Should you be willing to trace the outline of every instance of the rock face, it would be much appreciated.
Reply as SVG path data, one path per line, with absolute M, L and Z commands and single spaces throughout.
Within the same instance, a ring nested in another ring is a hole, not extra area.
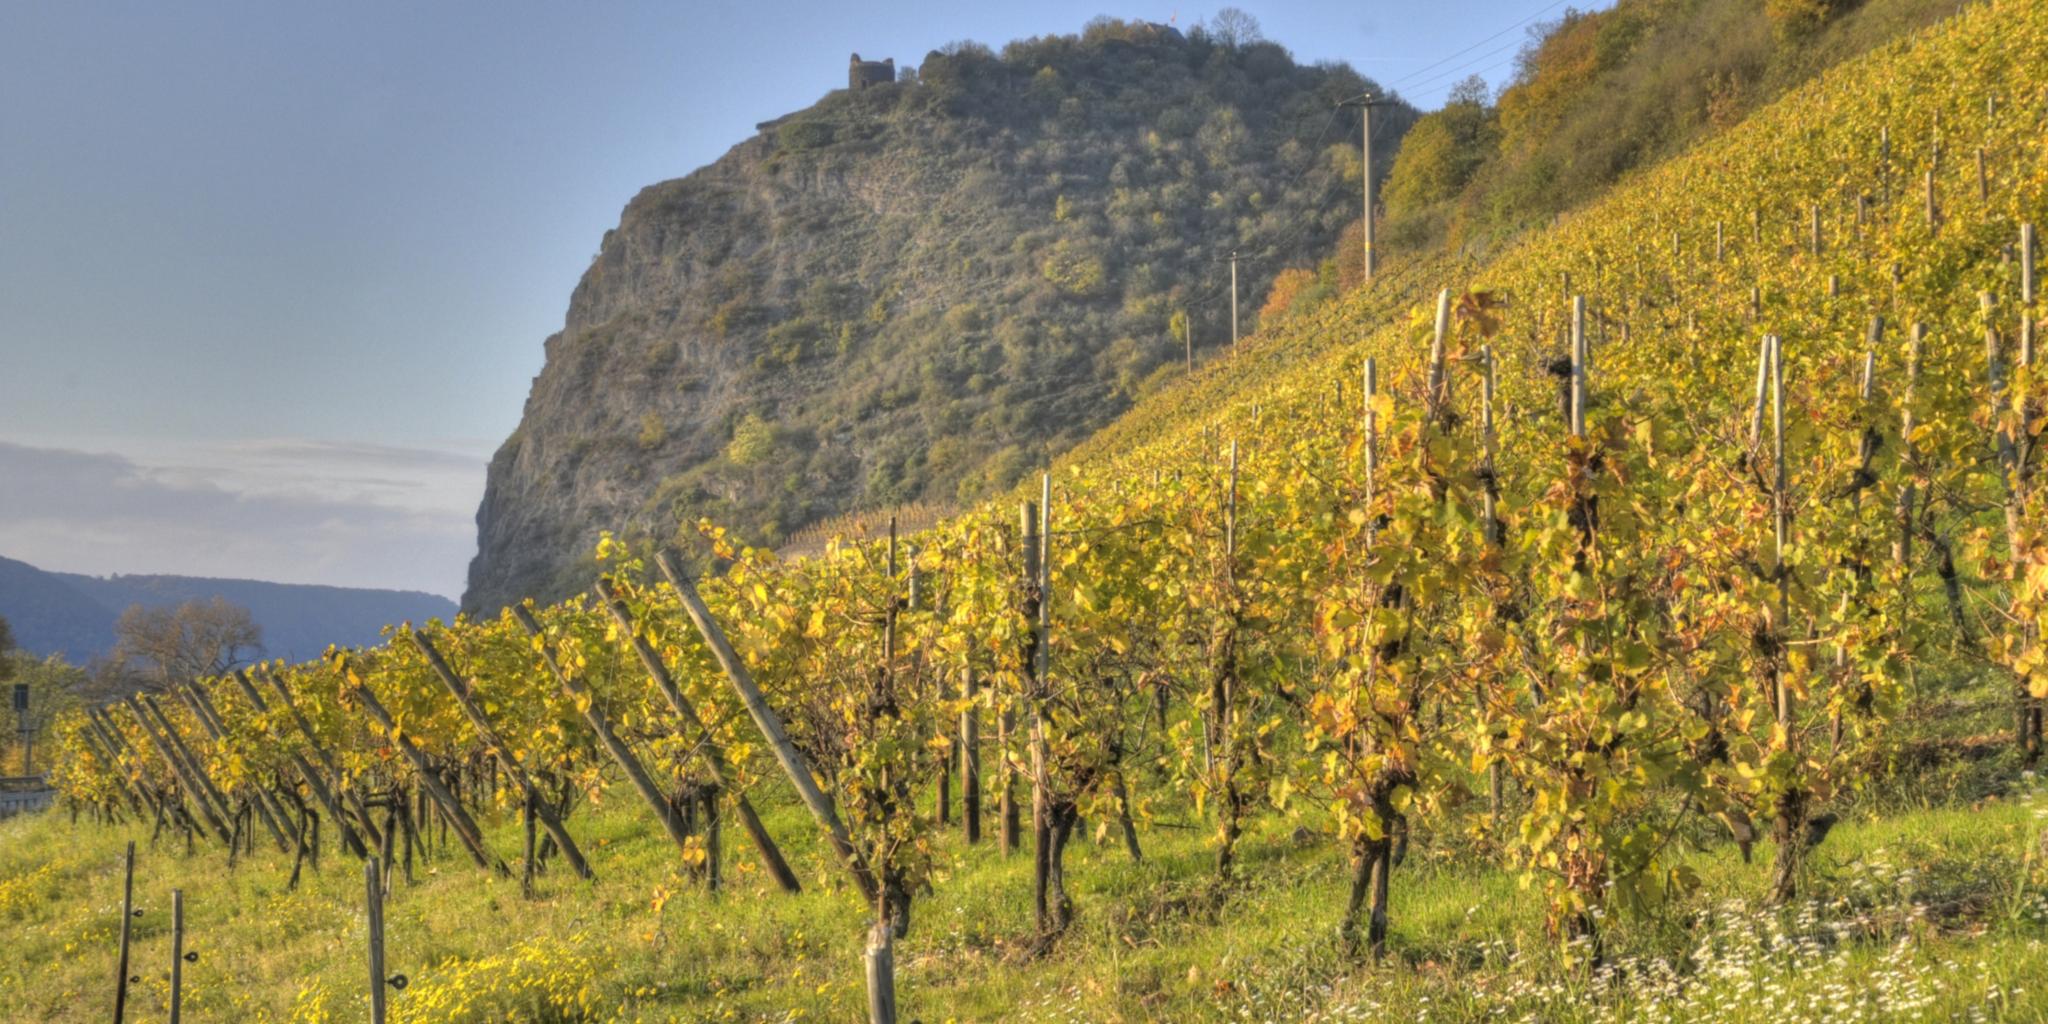
M 915 80 L 834 92 L 812 108 L 769 123 L 709 167 L 645 189 L 629 203 L 574 292 L 563 330 L 549 339 L 519 427 L 494 456 L 478 517 L 479 545 L 463 606 L 487 612 L 524 597 L 555 598 L 588 588 L 599 531 L 667 542 L 709 516 L 754 543 L 779 544 L 793 530 L 842 512 L 922 500 L 947 505 L 999 489 L 1105 422 L 1184 362 L 1169 323 L 1184 310 L 1199 353 L 1229 342 L 1226 254 L 1249 253 L 1240 271 L 1246 329 L 1272 277 L 1287 266 L 1313 267 L 1356 212 L 1358 156 L 1332 104 L 1369 86 L 1347 67 L 1300 67 L 1273 44 L 1227 45 L 1158 26 L 1098 21 L 1082 36 L 1036 38 L 995 53 L 970 45 L 928 55 Z M 1389 118 L 1389 144 L 1413 115 L 1400 108 Z

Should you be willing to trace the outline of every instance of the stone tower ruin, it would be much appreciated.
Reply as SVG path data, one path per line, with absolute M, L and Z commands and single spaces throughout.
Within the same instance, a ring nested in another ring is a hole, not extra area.
M 862 59 L 858 53 L 853 53 L 850 60 L 848 89 L 857 91 L 874 85 L 890 83 L 896 81 L 896 72 L 893 57 L 878 61 L 867 61 Z

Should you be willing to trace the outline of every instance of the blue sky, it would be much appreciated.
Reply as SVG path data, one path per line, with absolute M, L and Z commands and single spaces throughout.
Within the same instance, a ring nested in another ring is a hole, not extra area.
M 560 326 L 572 287 L 627 200 L 642 187 L 709 163 L 765 120 L 805 106 L 843 83 L 848 52 L 913 64 L 943 43 L 1076 31 L 1094 14 L 1191 24 L 1216 8 L 1110 2 L 931 5 L 874 0 L 866 3 L 0 3 L 0 554 L 71 572 L 176 572 L 459 592 L 487 455 L 516 424 L 545 337 Z M 1240 4 L 1301 61 L 1341 60 L 1429 107 L 1467 72 L 1503 81 L 1528 21 L 1564 11 L 1550 0 L 1436 0 L 1432 2 Z M 95 517 L 92 487 L 124 500 L 149 487 L 207 500 L 157 502 L 113 520 Z

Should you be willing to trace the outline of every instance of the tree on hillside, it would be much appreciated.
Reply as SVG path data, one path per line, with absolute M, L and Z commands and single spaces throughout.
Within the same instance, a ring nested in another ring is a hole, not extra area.
M 132 605 L 121 614 L 115 625 L 116 643 L 113 663 L 133 670 L 147 685 L 162 686 L 221 674 L 261 652 L 261 630 L 246 608 L 217 597 L 207 601 L 189 600 L 173 608 Z
M 1208 24 L 1208 31 L 1216 40 L 1226 46 L 1236 48 L 1263 41 L 1262 30 L 1256 18 L 1244 10 L 1234 7 L 1225 7 L 1217 12 Z
M 1443 108 L 1418 120 L 1402 142 L 1385 188 L 1386 209 L 1390 217 L 1406 216 L 1458 194 L 1499 144 L 1494 114 L 1486 105 L 1486 84 L 1475 77 L 1460 83 L 1450 94 Z

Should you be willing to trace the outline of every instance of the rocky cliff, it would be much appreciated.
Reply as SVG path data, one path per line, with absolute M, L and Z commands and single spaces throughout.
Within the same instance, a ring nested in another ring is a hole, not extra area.
M 488 611 L 524 596 L 554 598 L 589 586 L 598 531 L 668 540 L 708 515 L 756 543 L 778 544 L 792 531 L 833 514 L 912 501 L 959 502 L 1000 488 L 1108 420 L 1184 364 L 1175 323 L 1185 317 L 1199 357 L 1229 344 L 1228 254 L 1239 251 L 1245 328 L 1275 274 L 1291 266 L 1317 269 L 1329 288 L 1344 268 L 1319 260 L 1357 213 L 1359 163 L 1354 122 L 1333 104 L 1370 86 L 1348 67 L 1302 67 L 1272 43 L 1225 42 L 1160 26 L 1099 20 L 1082 34 L 1014 42 L 999 54 L 970 44 L 927 55 L 914 80 L 830 94 L 813 107 L 769 123 L 707 168 L 645 189 L 631 201 L 573 293 L 563 330 L 550 338 L 520 424 L 491 462 L 465 607 Z M 1400 107 L 1385 117 L 1375 153 L 1389 152 L 1413 113 Z

